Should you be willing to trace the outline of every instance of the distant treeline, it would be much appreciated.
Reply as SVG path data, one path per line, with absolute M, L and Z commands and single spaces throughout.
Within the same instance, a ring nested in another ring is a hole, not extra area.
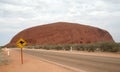
M 37 49 L 41 49 L 54 50 L 69 50 L 73 49 L 71 50 L 84 51 L 93 52 L 97 51 L 106 52 L 120 52 L 120 43 L 115 43 L 111 42 L 113 43 L 109 42 L 103 42 L 105 43 L 101 43 L 87 44 L 71 44 L 57 45 L 40 45 L 30 46 L 26 46 L 26 48 L 32 48 Z
M 25 46 L 25 48 L 29 48 L 40 49 L 55 50 L 69 50 L 73 49 L 71 50 L 82 51 L 95 52 L 95 51 L 108 52 L 120 52 L 120 43 L 110 42 L 100 42 L 102 43 L 97 43 L 83 44 L 66 44 L 52 45 L 36 45 L 32 46 L 34 45 L 29 46 Z M 11 46 L 11 48 L 15 48 L 17 46 Z

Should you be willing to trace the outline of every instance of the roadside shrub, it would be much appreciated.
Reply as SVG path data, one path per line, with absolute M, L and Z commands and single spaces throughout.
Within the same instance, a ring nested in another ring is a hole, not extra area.
M 96 50 L 97 46 L 98 45 L 92 44 L 88 44 L 87 47 L 87 51 L 90 52 L 94 52 Z
M 57 45 L 53 48 L 57 50 L 62 50 L 64 48 L 60 45 Z
M 5 47 L 10 48 L 14 48 L 18 47 L 13 45 L 11 46 L 3 46 Z
M 76 44 L 73 46 L 74 50 L 81 51 L 82 51 L 83 48 L 81 44 Z
M 106 52 L 118 52 L 120 48 L 118 47 L 120 47 L 118 43 L 114 43 L 106 42 L 104 43 L 100 43 L 100 45 L 101 51 Z
M 9 63 L 9 59 L 6 57 L 4 55 L 1 49 L 0 50 L 0 65 L 7 65 Z
M 95 51 L 108 52 L 120 52 L 120 43 L 116 43 L 112 42 L 113 43 L 107 42 L 100 42 L 102 43 L 98 43 L 84 44 L 70 44 L 56 45 L 42 45 L 28 46 L 25 47 L 29 48 L 42 49 L 53 50 L 51 49 L 58 50 L 67 50 L 67 51 L 71 50 L 71 46 L 73 50 L 82 51 L 95 52 Z
M 64 45 L 63 46 L 65 50 L 70 50 L 71 45 L 67 44 L 66 44 Z

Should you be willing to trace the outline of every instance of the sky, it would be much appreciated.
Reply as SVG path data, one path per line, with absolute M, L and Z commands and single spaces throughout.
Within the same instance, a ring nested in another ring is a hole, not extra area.
M 98 27 L 102 29 L 106 30 L 111 34 L 113 38 L 116 42 L 120 42 L 120 4 L 120 0 L 0 0 L 0 46 L 4 45 L 10 42 L 10 41 L 16 34 L 25 29 L 30 27 L 40 25 L 57 22 L 69 22 L 76 23 L 93 26 Z

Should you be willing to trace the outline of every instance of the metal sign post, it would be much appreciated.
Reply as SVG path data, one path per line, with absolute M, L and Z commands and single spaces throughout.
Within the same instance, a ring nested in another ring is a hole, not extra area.
M 21 64 L 23 64 L 23 51 L 21 47 Z
M 23 64 L 23 47 L 27 44 L 25 40 L 21 38 L 16 42 L 18 43 L 16 43 L 19 48 L 21 48 L 21 64 Z

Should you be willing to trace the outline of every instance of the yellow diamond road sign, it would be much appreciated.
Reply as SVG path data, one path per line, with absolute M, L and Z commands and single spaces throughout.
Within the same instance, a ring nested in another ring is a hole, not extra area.
M 16 43 L 19 48 L 23 48 L 27 43 L 24 39 L 20 38 L 17 42 L 18 43 Z

